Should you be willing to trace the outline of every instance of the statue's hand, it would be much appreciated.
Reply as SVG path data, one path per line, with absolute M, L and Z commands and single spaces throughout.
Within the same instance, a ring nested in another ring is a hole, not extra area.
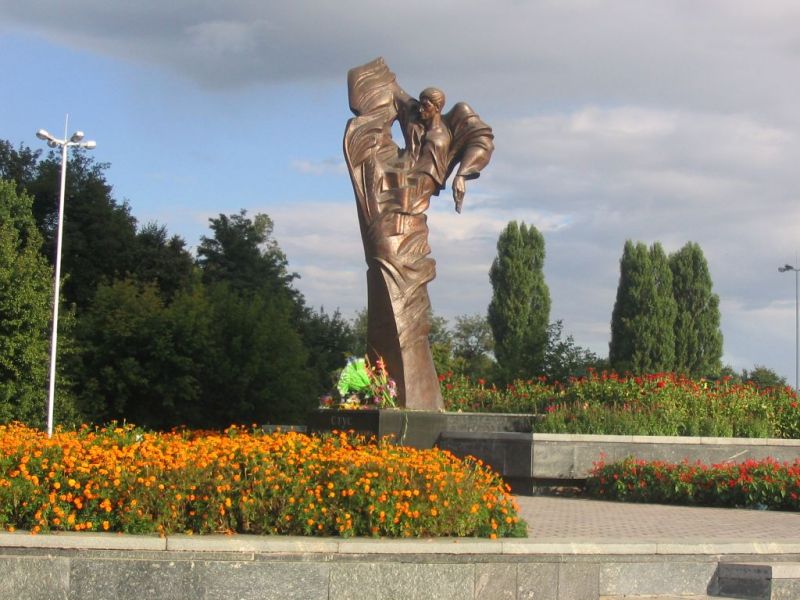
M 453 181 L 452 189 L 455 205 L 455 209 L 457 213 L 461 213 L 462 204 L 465 193 L 465 178 L 460 175 L 456 175 Z

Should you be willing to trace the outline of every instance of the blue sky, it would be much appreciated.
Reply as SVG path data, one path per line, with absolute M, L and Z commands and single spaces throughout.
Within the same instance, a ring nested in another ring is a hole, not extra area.
M 42 127 L 60 136 L 68 112 L 71 130 L 80 129 L 97 142 L 96 159 L 112 164 L 107 174 L 118 200 L 127 200 L 139 222 L 159 221 L 195 247 L 211 216 L 239 211 L 266 212 L 275 220 L 275 233 L 310 304 L 351 314 L 366 303 L 364 265 L 350 183 L 341 156 L 342 135 L 348 114 L 346 70 L 382 55 L 410 94 L 432 84 L 445 89 L 449 103 L 467 100 L 495 130 L 497 151 L 481 178 L 468 186 L 463 215 L 454 214 L 448 192 L 430 208 L 431 244 L 439 275 L 429 288 L 435 312 L 447 317 L 485 312 L 491 293 L 488 276 L 498 234 L 510 219 L 535 224 L 548 244 L 545 271 L 552 298 L 552 319 L 561 319 L 579 343 L 605 355 L 624 240 L 662 243 L 670 252 L 693 240 L 704 249 L 722 308 L 725 360 L 738 369 L 763 364 L 794 380 L 794 281 L 776 267 L 796 261 L 800 229 L 800 27 L 800 5 L 791 1 L 708 0 L 702 3 L 677 1 L 453 2 L 309 2 L 190 1 L 119 3 L 90 0 L 0 0 L 0 138 L 41 148 L 33 132 Z

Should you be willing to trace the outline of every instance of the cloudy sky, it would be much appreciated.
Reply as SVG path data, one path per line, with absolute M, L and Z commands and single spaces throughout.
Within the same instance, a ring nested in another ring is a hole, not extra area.
M 438 276 L 429 288 L 435 312 L 446 317 L 485 312 L 491 292 L 488 276 L 498 234 L 511 219 L 532 223 L 543 232 L 548 249 L 545 270 L 552 297 L 552 319 L 561 319 L 578 342 L 605 356 L 624 240 L 662 243 L 670 252 L 693 240 L 703 247 L 721 303 L 726 362 L 738 369 L 765 364 L 794 381 L 794 280 L 776 267 L 797 262 L 800 228 L 800 6 L 795 0 L 550 1 L 484 0 L 383 2 L 360 0 L 275 2 L 270 0 L 187 1 L 0 0 L 0 138 L 39 148 L 34 132 L 42 127 L 60 135 L 68 112 L 71 126 L 97 141 L 96 159 L 112 164 L 107 174 L 118 200 L 127 200 L 139 222 L 159 221 L 195 247 L 211 216 L 240 210 L 268 213 L 276 222 L 276 236 L 310 304 L 351 314 L 366 303 L 364 264 L 351 186 L 341 156 L 342 133 L 348 117 L 346 71 L 381 55 L 410 94 L 432 84 L 445 89 L 449 102 L 468 101 L 495 130 L 497 151 L 481 178 L 469 185 L 462 215 L 454 214 L 449 194 L 443 194 L 428 212 Z

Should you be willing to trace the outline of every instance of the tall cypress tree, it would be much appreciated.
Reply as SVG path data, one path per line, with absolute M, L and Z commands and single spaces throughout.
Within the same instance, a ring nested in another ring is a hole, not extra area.
M 674 331 L 677 308 L 672 289 L 672 275 L 667 258 L 660 244 L 656 242 L 649 250 L 642 242 L 635 244 L 627 240 L 620 263 L 620 277 L 615 304 L 612 315 L 609 360 L 613 369 L 638 373 L 672 370 L 675 364 L 675 335 Z
M 712 282 L 707 263 L 699 244 L 689 242 L 679 251 L 671 255 L 669 260 L 673 282 L 673 292 L 677 305 L 677 314 L 675 324 L 675 369 L 696 377 L 716 375 L 721 368 L 721 358 L 723 350 L 723 339 L 720 327 L 719 297 L 712 292 Z
M 519 377 L 526 377 L 542 372 L 547 341 L 547 329 L 549 321 L 550 301 L 549 291 L 544 279 L 543 268 L 545 250 L 543 237 L 533 225 L 529 226 L 512 221 L 500 235 L 497 244 L 497 255 L 489 272 L 494 294 L 488 309 L 488 320 L 495 338 L 495 354 L 501 379 L 508 380 Z

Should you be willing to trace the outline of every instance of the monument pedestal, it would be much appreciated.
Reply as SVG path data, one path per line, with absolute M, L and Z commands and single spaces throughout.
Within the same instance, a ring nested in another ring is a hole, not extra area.
M 318 409 L 308 417 L 308 433 L 322 433 L 334 431 L 352 431 L 358 435 L 373 436 L 380 439 L 388 436 L 394 443 L 421 449 L 433 448 L 445 426 L 445 414 L 437 411 L 418 411 L 395 409 L 368 409 L 356 410 Z

